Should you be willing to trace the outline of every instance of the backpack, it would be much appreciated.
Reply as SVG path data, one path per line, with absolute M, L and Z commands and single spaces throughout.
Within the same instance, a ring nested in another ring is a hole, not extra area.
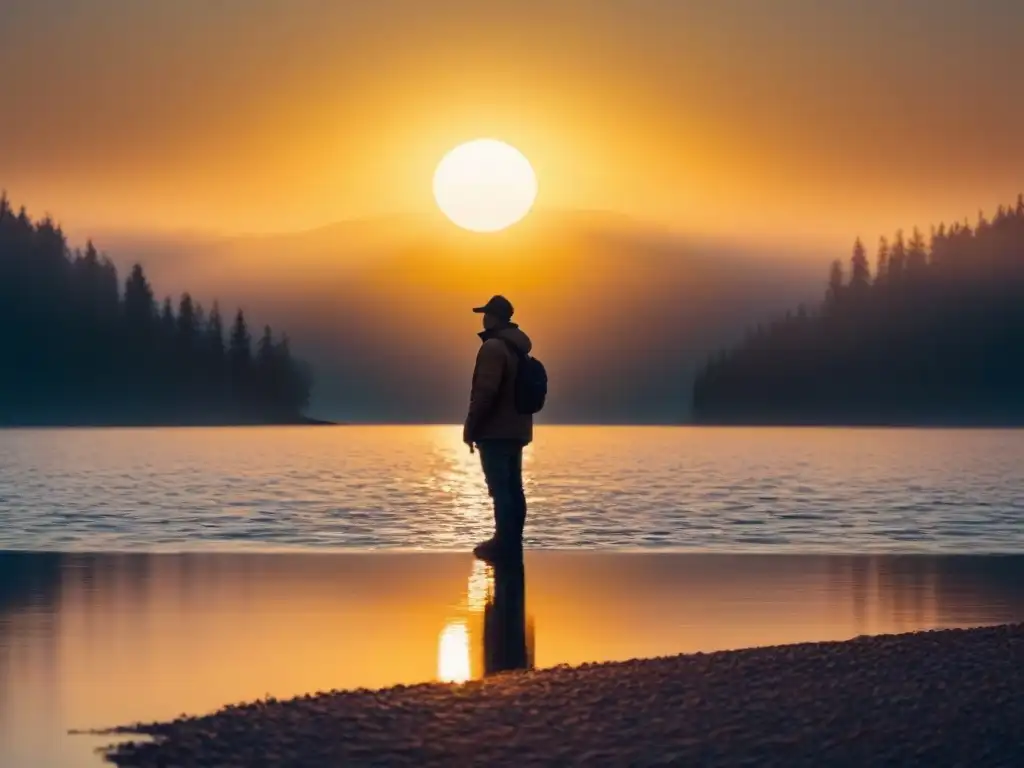
M 518 413 L 525 415 L 537 414 L 544 407 L 548 388 L 548 378 L 545 367 L 539 360 L 526 354 L 517 346 L 507 339 L 502 339 L 516 356 L 519 362 L 514 383 L 514 390 L 515 406 Z

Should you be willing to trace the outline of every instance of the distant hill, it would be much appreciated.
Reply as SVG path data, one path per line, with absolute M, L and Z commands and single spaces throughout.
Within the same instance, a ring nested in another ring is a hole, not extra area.
M 1001 207 L 990 221 L 982 215 L 972 228 L 967 222 L 936 226 L 927 241 L 920 231 L 880 240 L 873 274 L 862 242 L 856 241 L 848 270 L 838 261 L 832 264 L 826 295 L 818 306 L 801 308 L 752 329 L 739 345 L 713 357 L 697 378 L 693 390 L 693 417 L 702 423 L 1024 425 L 1024 195 L 1012 207 Z
M 535 339 L 536 353 L 550 369 L 552 393 L 544 420 L 574 423 L 677 423 L 688 418 L 688 404 L 680 401 L 679 390 L 688 387 L 697 366 L 716 347 L 736 340 L 751 320 L 813 296 L 820 282 L 808 254 L 678 237 L 612 213 L 538 210 L 508 231 L 483 236 L 461 231 L 435 216 L 402 216 L 346 222 L 305 233 L 231 238 L 150 239 L 104 236 L 114 260 L 126 264 L 138 258 L 161 285 L 189 284 L 289 328 L 298 354 L 312 363 L 318 375 L 310 411 L 339 421 L 452 422 L 463 418 L 479 319 L 468 311 L 494 293 L 508 294 L 518 308 L 516 318 Z
M 50 219 L 34 222 L 23 209 L 16 213 L 5 197 L 0 196 L 0 328 L 4 329 L 0 383 L 0 425 L 88 425 L 306 423 L 303 411 L 309 400 L 310 377 L 307 368 L 292 356 L 287 336 L 278 337 L 265 325 L 254 350 L 244 313 L 239 309 L 227 330 L 216 301 L 207 312 L 187 291 L 174 303 L 169 297 L 159 306 L 142 265 L 132 265 L 122 286 L 115 265 L 89 242 L 83 250 L 71 251 L 62 231 Z

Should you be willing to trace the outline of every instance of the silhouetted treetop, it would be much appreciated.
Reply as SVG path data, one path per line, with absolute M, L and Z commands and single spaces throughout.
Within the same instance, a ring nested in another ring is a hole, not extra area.
M 694 418 L 702 422 L 849 423 L 1024 423 L 1024 198 L 1021 194 L 1013 206 L 1000 206 L 991 221 L 980 213 L 973 229 L 965 222 L 934 226 L 927 241 L 919 228 L 912 229 L 908 240 L 900 230 L 891 241 L 880 237 L 873 279 L 861 240 L 855 241 L 848 279 L 839 260 L 830 266 L 824 299 L 817 311 L 787 315 L 767 325 L 761 324 L 736 347 L 714 357 L 696 377 L 693 393 Z
M 135 263 L 120 289 L 116 266 L 89 241 L 83 250 L 70 251 L 62 230 L 48 217 L 33 223 L 23 207 L 15 213 L 5 193 L 0 195 L 0 326 L 5 328 L 4 374 L 0 379 L 0 423 L 179 423 L 292 421 L 299 419 L 308 402 L 311 380 L 307 367 L 292 357 L 286 344 L 271 344 L 272 363 L 259 367 L 250 366 L 250 342 L 241 309 L 237 312 L 229 363 L 219 307 L 215 302 L 208 316 L 187 292 L 181 296 L 176 310 L 168 297 L 158 311 L 153 290 L 141 265 Z

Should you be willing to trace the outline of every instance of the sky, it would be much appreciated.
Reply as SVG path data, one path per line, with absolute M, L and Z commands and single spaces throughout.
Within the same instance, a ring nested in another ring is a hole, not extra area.
M 1024 184 L 1024 110 L 1019 73 L 1024 70 L 1024 4 L 1016 0 L 560 0 L 373 0 L 0 0 L 0 187 L 35 214 L 52 213 L 70 231 L 269 233 L 304 231 L 342 220 L 431 211 L 431 175 L 442 154 L 462 141 L 486 135 L 512 142 L 532 160 L 539 178 L 538 207 L 612 211 L 667 229 L 704 235 L 849 243 L 856 234 L 871 239 L 896 227 L 968 217 L 1014 199 Z

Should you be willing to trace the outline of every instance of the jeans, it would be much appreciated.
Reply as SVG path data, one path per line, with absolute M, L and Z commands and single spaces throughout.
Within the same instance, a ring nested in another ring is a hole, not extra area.
M 478 444 L 481 462 L 489 493 L 493 501 L 495 524 L 495 538 L 502 543 L 521 545 L 527 509 L 522 477 L 523 442 L 516 440 L 495 440 L 482 440 Z

